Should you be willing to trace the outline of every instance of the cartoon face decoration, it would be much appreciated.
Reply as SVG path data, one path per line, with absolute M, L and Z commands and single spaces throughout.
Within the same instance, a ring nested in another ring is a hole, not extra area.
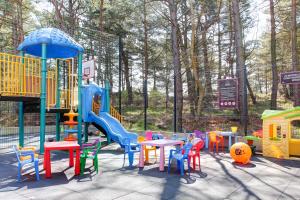
M 241 142 L 233 144 L 230 150 L 230 154 L 234 161 L 239 163 L 246 164 L 249 162 L 252 154 L 251 149 L 246 143 Z
M 242 149 L 238 148 L 235 149 L 235 153 L 236 155 L 240 155 L 244 154 L 244 151 Z

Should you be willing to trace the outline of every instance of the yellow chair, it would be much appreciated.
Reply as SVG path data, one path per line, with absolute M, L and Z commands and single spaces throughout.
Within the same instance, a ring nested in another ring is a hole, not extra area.
M 157 160 L 156 147 L 155 146 L 151 147 L 153 146 L 145 146 L 144 151 L 145 149 L 145 161 L 148 162 L 149 162 L 149 151 L 153 151 L 154 149 L 155 155 L 156 162 Z M 137 139 L 138 143 L 140 143 L 144 141 L 145 141 L 145 137 L 141 136 L 140 135 Z

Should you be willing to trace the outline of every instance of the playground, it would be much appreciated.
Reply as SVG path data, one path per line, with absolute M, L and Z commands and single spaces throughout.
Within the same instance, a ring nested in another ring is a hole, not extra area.
M 286 7 L 282 2 L 275 5 L 270 1 L 271 25 L 271 38 L 266 37 L 264 33 L 260 33 L 259 42 L 244 35 L 251 34 L 253 27 L 247 27 L 247 20 L 256 18 L 247 14 L 250 8 L 262 15 L 252 4 L 233 0 L 224 6 L 220 0 L 207 5 L 206 1 L 186 1 L 178 2 L 171 0 L 161 2 L 111 1 L 87 2 L 85 6 L 80 0 L 66 2 L 57 0 L 41 1 L 0 2 L 0 199 L 142 199 L 293 199 L 300 199 L 300 72 L 297 53 L 297 2 L 293 0 L 291 6 L 292 19 L 295 27 L 291 31 L 291 52 L 283 52 L 280 59 L 276 58 L 276 32 L 287 32 L 279 25 L 275 31 L 274 8 Z M 271 40 L 271 63 L 264 62 L 265 52 L 270 52 L 265 42 Z M 287 49 L 280 34 L 278 38 L 280 48 Z M 286 57 L 292 57 L 291 70 L 287 66 Z M 142 14 L 142 20 L 137 18 L 132 13 Z M 169 12 L 170 16 L 158 14 Z M 8 14 L 15 9 L 15 14 Z
M 83 176 L 74 176 L 73 169 L 67 166 L 68 154 L 60 152 L 55 153 L 55 159 L 53 162 L 53 179 L 47 179 L 42 178 L 40 181 L 35 181 L 34 171 L 30 169 L 30 173 L 24 177 L 25 181 L 21 183 L 16 182 L 16 178 L 17 169 L 13 153 L 6 152 L 2 157 L 0 173 L 1 181 L 0 197 L 8 199 L 93 199 L 163 199 L 268 199 L 272 198 L 277 199 L 300 199 L 300 193 L 298 189 L 300 172 L 299 169 L 300 162 L 288 160 L 281 160 L 257 156 L 251 160 L 251 164 L 245 167 L 238 165 L 233 165 L 232 160 L 228 154 L 214 155 L 204 151 L 201 156 L 201 172 L 197 171 L 192 171 L 190 175 L 181 176 L 173 169 L 169 175 L 165 172 L 159 172 L 157 164 L 146 165 L 141 171 L 137 166 L 138 156 L 132 168 L 126 166 L 122 168 L 123 160 L 123 156 L 122 152 L 117 150 L 117 145 L 111 145 L 103 148 L 99 154 L 99 174 L 95 173 L 91 162 L 88 163 L 88 168 Z M 150 155 L 151 160 L 155 160 L 154 153 Z M 44 176 L 44 172 L 41 172 L 40 176 Z

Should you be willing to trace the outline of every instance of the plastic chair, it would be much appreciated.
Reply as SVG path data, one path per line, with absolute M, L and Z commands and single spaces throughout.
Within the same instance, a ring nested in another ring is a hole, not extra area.
M 83 148 L 84 149 L 87 147 L 96 146 L 100 140 L 98 137 L 97 139 L 96 139 L 92 142 L 88 143 L 88 142 L 82 144 L 82 149 L 81 154 L 83 152 Z
M 92 159 L 93 161 L 93 165 L 97 174 L 98 174 L 98 154 L 101 148 L 101 143 L 98 138 L 94 143 L 95 143 L 95 145 L 85 146 L 83 150 L 83 152 L 80 156 L 80 164 L 81 176 L 84 172 L 84 171 L 86 163 L 86 159 Z
M 34 153 L 34 157 L 37 158 L 38 158 L 39 155 L 36 153 L 36 148 L 32 146 L 22 147 L 18 146 L 18 150 L 21 151 L 33 151 Z M 26 160 L 31 158 L 31 156 L 29 155 L 27 156 L 20 156 L 20 159 L 21 161 Z
M 194 130 L 195 136 L 197 138 L 201 138 L 204 142 L 206 139 L 206 133 L 198 130 Z
M 130 138 L 125 138 L 123 139 L 124 149 L 124 154 L 123 167 L 125 163 L 126 154 L 128 154 L 129 166 L 131 167 L 133 163 L 134 157 L 134 153 L 139 152 L 140 152 L 140 145 L 131 141 Z
M 218 154 L 219 144 L 223 145 L 222 146 L 222 150 L 224 153 L 224 137 L 222 136 L 217 135 L 217 133 L 213 131 L 214 132 L 209 132 L 209 150 L 212 151 L 214 150 L 214 146 L 216 146 L 216 151 Z
M 19 183 L 21 180 L 21 175 L 22 167 L 26 165 L 32 165 L 33 163 L 35 170 L 36 176 L 36 180 L 38 181 L 40 180 L 39 175 L 39 162 L 38 158 L 35 157 L 35 154 L 33 150 L 19 150 L 19 149 L 15 144 L 13 147 L 13 151 L 14 151 L 17 157 L 18 163 L 18 176 L 17 176 Z M 23 157 L 23 159 L 20 158 Z
M 160 133 L 154 133 L 156 134 L 152 134 L 152 140 L 155 140 L 164 139 L 164 136 Z
M 145 134 L 145 139 L 148 140 L 152 140 L 153 135 L 152 131 L 146 131 Z
M 193 146 L 191 150 L 188 155 L 190 160 L 193 162 L 193 168 L 195 171 L 196 167 L 196 158 L 198 158 L 199 170 L 201 170 L 200 163 L 200 151 L 204 146 L 205 142 L 201 139 L 199 139 L 199 141 L 194 145 Z
M 154 151 L 155 153 L 155 158 L 157 162 L 157 160 L 156 147 L 154 146 L 145 146 L 144 150 L 145 152 L 145 161 L 148 162 L 149 162 L 149 151 Z M 145 137 L 141 136 L 139 136 L 137 140 L 139 144 L 140 143 L 142 142 L 145 141 Z
M 168 165 L 168 173 L 170 173 L 171 160 L 174 159 L 178 160 L 177 161 L 177 169 L 180 170 L 181 175 L 184 175 L 184 160 L 187 160 L 188 162 L 188 170 L 190 174 L 190 161 L 189 156 L 188 156 L 191 149 L 193 145 L 191 144 L 193 143 L 186 143 L 183 147 L 177 150 L 173 149 L 170 150 L 169 160 Z
M 172 133 L 171 139 L 173 140 L 177 140 L 178 138 L 178 134 L 174 133 L 173 135 Z

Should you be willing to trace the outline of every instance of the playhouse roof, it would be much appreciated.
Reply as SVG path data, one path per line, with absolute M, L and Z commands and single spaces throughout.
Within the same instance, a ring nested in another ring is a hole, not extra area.
M 297 111 L 300 111 L 300 107 L 295 107 L 290 109 L 284 110 L 265 110 L 262 115 L 261 119 L 265 119 L 278 116 L 290 113 Z M 294 116 L 296 115 L 289 115 L 284 118 L 289 118 Z
M 36 56 L 41 57 L 42 51 L 42 43 L 47 44 L 47 55 L 46 53 L 47 58 L 68 58 L 77 56 L 79 52 L 83 52 L 84 51 L 83 47 L 79 44 L 71 37 L 67 34 L 60 30 L 55 28 L 43 28 L 32 32 L 27 36 L 25 38 L 23 42 L 19 45 L 18 50 L 22 50 L 29 54 Z

